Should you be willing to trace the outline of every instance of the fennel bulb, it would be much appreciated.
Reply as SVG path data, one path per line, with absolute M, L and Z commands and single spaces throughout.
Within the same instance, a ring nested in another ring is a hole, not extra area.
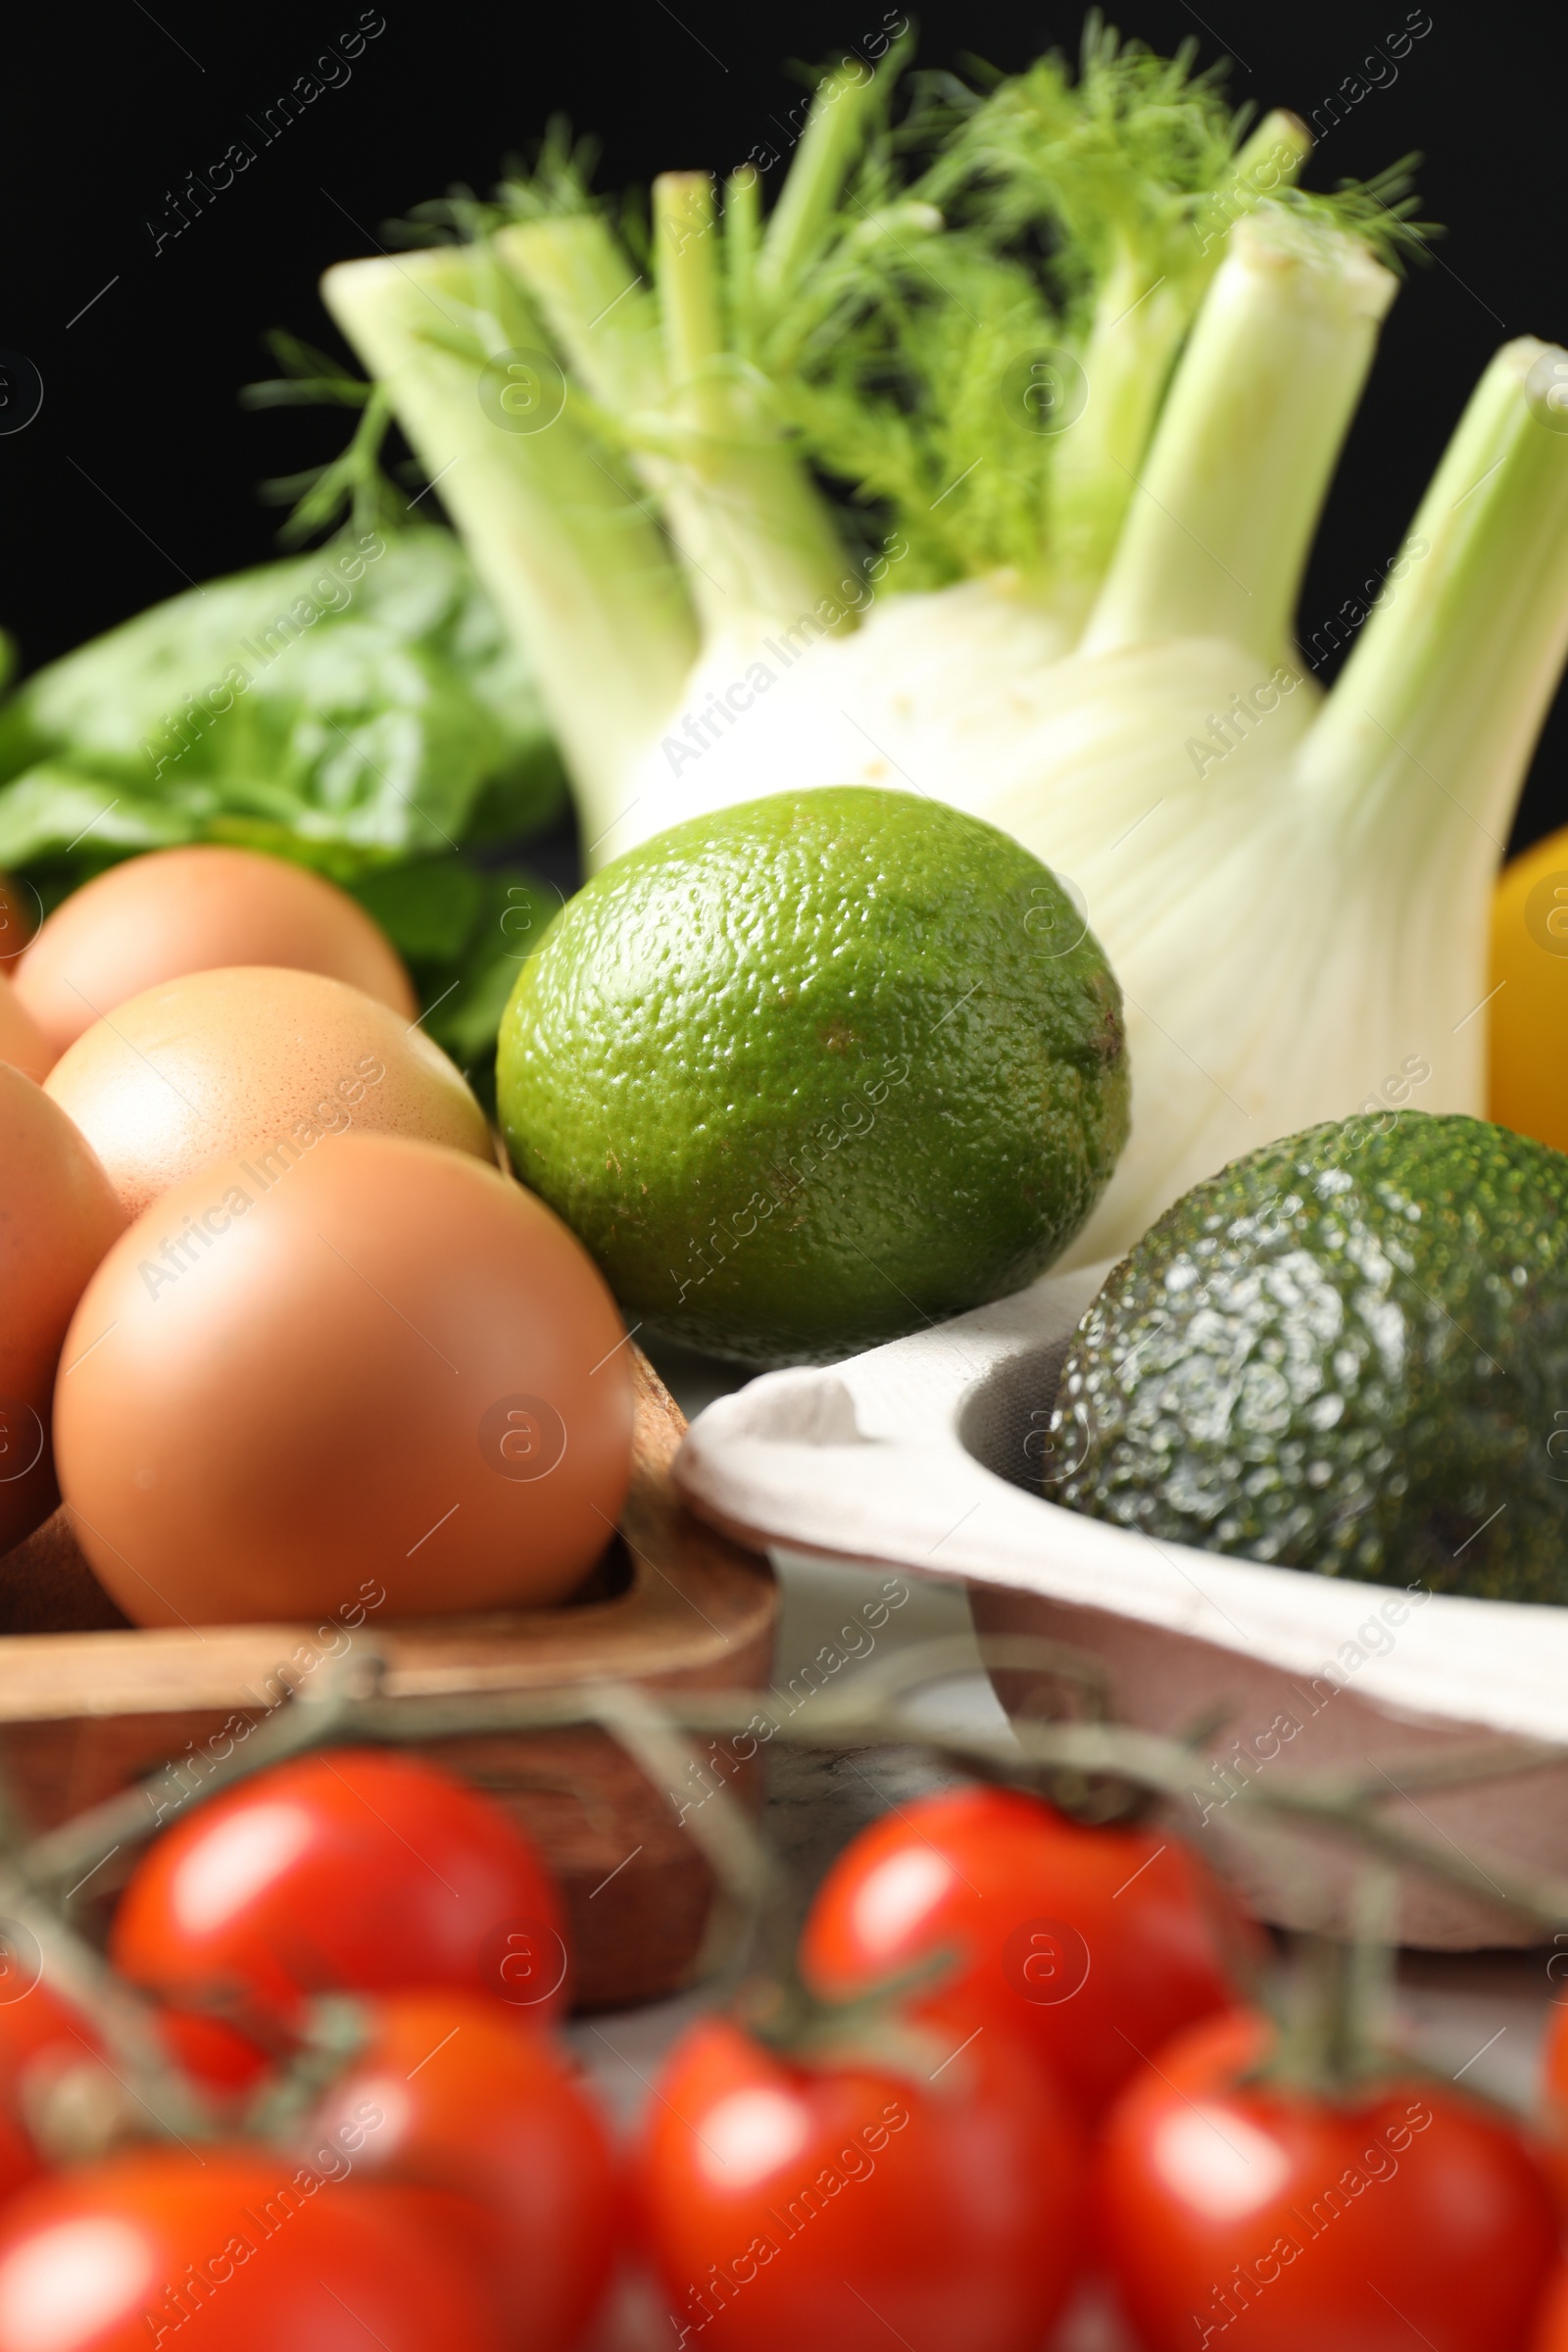
M 457 201 L 443 219 L 470 239 L 329 271 L 325 299 L 390 400 L 535 667 L 573 776 L 588 855 L 597 862 L 689 815 L 785 788 L 864 782 L 910 786 L 997 822 L 1071 882 L 1125 989 L 1135 1094 L 1131 1144 L 1070 1263 L 1125 1250 L 1180 1193 L 1241 1152 L 1362 1105 L 1482 1109 L 1487 899 L 1525 765 L 1568 649 L 1568 447 L 1554 346 L 1510 343 L 1484 376 L 1334 693 L 1325 703 L 1292 638 L 1309 542 L 1412 232 L 1397 176 L 1324 199 L 1293 184 L 1310 142 L 1292 117 L 1270 117 L 1244 146 L 1212 83 L 1091 24 L 1077 82 L 1052 58 L 981 98 L 944 76 L 891 137 L 897 55 L 870 80 L 829 75 L 765 227 L 755 171 L 730 180 L 721 213 L 706 174 L 669 174 L 656 184 L 647 270 L 637 268 L 558 141 L 494 209 Z M 823 479 L 881 511 L 879 544 L 856 559 Z M 929 160 L 911 179 L 895 159 L 911 147 Z

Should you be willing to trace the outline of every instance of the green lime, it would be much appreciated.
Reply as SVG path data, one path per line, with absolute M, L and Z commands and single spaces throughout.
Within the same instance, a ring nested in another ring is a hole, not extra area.
M 753 1363 L 829 1360 L 1013 1291 L 1043 1271 L 1079 1229 L 1107 1182 L 1128 1130 L 1128 1079 L 1118 986 L 1062 885 L 1021 846 L 990 825 L 910 793 L 839 787 L 771 797 L 677 825 L 611 863 L 569 903 L 522 969 L 502 1022 L 498 1067 L 499 1111 L 515 1169 L 578 1232 L 634 1322 L 710 1352 Z

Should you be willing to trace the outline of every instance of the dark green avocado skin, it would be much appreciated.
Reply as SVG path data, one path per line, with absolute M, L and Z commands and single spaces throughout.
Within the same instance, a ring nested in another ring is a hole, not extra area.
M 1568 1155 L 1476 1118 L 1404 1112 L 1323 1125 L 1259 1150 L 1185 1195 L 1113 1271 L 1074 1336 L 1063 1367 L 1046 1460 L 1048 1496 L 1151 1537 L 1322 1574 L 1503 1599 L 1568 1603 Z

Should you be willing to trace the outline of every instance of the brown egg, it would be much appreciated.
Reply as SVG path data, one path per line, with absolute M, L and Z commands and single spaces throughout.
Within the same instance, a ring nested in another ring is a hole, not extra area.
M 326 879 L 282 859 L 218 845 L 197 845 L 150 853 L 114 866 L 73 894 L 48 916 L 16 966 L 16 992 L 59 1054 L 114 1007 L 159 984 L 197 971 L 240 965 L 275 965 L 318 973 L 352 985 L 411 1018 L 419 1009 L 408 973 L 385 935 L 355 902 Z
M 47 1076 L 57 1057 L 54 1049 L 8 980 L 0 973 L 0 1061 L 22 1071 L 39 1084 Z
M 422 1139 L 490 1159 L 494 1149 L 483 1113 L 458 1070 L 421 1030 L 383 1004 L 333 979 L 279 967 L 249 967 L 194 973 L 129 1000 L 77 1040 L 48 1075 L 47 1090 L 93 1144 L 128 1215 L 136 1216 L 165 1191 L 213 1159 L 251 1154 L 265 1180 L 354 1128 Z
M 608 1542 L 629 1482 L 631 1377 L 621 1321 L 604 1282 L 578 1242 L 540 1200 L 490 1166 L 427 1145 L 358 1133 L 309 1156 L 264 1189 L 249 1161 L 225 1161 L 185 1182 L 121 1238 L 82 1298 L 67 1345 L 75 1368 L 59 1391 L 54 1437 L 67 1506 L 87 1558 L 122 1608 L 142 1624 L 259 1621 L 369 1605 L 383 1618 L 556 1603 L 570 1593 Z
M 35 886 L 0 870 L 0 963 L 9 967 L 35 935 L 42 918 L 41 900 Z
M 0 1295 L 5 1301 L 0 1323 L 0 1550 L 9 1548 L 49 1516 L 57 1498 L 49 1435 L 52 1391 L 66 1332 L 83 1288 L 126 1221 L 104 1171 L 69 1118 L 28 1078 L 0 1063 Z

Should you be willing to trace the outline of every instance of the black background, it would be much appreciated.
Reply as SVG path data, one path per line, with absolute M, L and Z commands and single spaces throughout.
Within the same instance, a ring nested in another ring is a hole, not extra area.
M 42 412 L 26 431 L 0 438 L 6 550 L 1 613 L 32 666 L 166 594 L 270 554 L 278 516 L 256 503 L 255 483 L 330 456 L 345 437 L 342 413 L 240 412 L 235 388 L 270 368 L 257 338 L 273 323 L 330 343 L 314 283 L 326 264 L 372 250 L 384 221 L 458 179 L 488 189 L 503 154 L 528 144 L 556 110 L 604 138 L 603 185 L 644 181 L 660 169 L 738 163 L 799 94 L 782 70 L 876 32 L 884 0 L 763 6 L 698 0 L 633 0 L 619 9 L 384 0 L 385 28 L 302 117 L 265 146 L 254 119 L 361 19 L 358 4 L 216 9 L 186 0 L 100 0 L 86 13 L 35 3 L 12 13 L 0 156 L 8 235 L 0 343 L 32 359 L 46 386 Z M 1429 4 L 1433 27 L 1325 140 L 1308 177 L 1325 186 L 1422 149 L 1423 213 L 1449 230 L 1397 301 L 1328 513 L 1301 604 L 1306 634 L 1389 561 L 1474 380 L 1499 342 L 1526 331 L 1568 342 L 1561 110 L 1568 79 L 1568 12 L 1552 6 Z M 1117 20 L 1166 54 L 1193 35 L 1205 62 L 1230 53 L 1235 98 L 1311 114 L 1407 16 L 1405 0 L 1294 6 L 1204 0 L 1202 21 L 1179 0 L 1136 0 Z M 1077 48 L 1078 8 L 930 0 L 918 13 L 921 63 L 950 64 L 972 52 L 1012 70 L 1049 45 Z M 1568 819 L 1568 698 L 1560 698 L 1534 765 L 1515 844 Z M 148 222 L 170 225 L 169 198 L 238 139 L 257 149 L 257 161 L 157 254 Z

